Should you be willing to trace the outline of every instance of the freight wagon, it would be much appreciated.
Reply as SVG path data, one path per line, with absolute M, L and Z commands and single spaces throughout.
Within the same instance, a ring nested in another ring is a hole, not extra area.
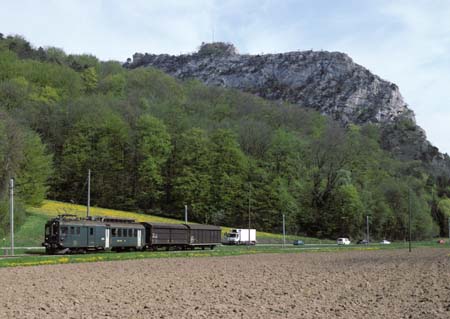
M 155 250 L 161 247 L 168 249 L 172 247 L 179 249 L 193 249 L 196 247 L 200 247 L 204 249 L 208 247 L 212 249 L 217 245 L 221 243 L 221 228 L 216 226 L 192 224 L 182 224 L 176 225 L 172 224 L 152 223 L 143 223 L 146 231 L 146 242 L 148 247 Z
M 125 219 L 106 217 L 79 218 L 74 215 L 61 215 L 45 223 L 45 239 L 42 245 L 46 248 L 46 252 L 51 254 L 58 253 L 83 253 L 87 251 L 97 251 L 110 250 L 114 251 L 155 250 L 159 248 L 172 249 L 193 249 L 197 247 L 212 249 L 221 242 L 221 228 L 216 226 L 189 224 L 138 223 L 131 219 Z

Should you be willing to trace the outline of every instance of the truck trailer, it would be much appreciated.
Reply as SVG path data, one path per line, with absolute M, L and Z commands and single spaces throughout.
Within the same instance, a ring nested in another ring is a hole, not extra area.
M 233 245 L 255 245 L 256 243 L 256 229 L 233 229 L 228 233 L 226 235 L 224 244 Z

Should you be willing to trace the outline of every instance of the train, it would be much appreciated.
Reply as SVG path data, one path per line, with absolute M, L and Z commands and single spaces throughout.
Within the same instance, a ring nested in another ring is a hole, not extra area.
M 221 243 L 221 227 L 211 225 L 195 224 L 174 224 L 143 222 L 137 222 L 132 219 L 98 216 L 82 218 L 65 213 L 50 220 L 45 224 L 45 239 L 42 244 L 47 254 L 56 254 L 79 253 L 106 251 L 125 251 L 169 249 L 183 250 L 199 248 L 203 249 L 208 248 L 213 249 Z

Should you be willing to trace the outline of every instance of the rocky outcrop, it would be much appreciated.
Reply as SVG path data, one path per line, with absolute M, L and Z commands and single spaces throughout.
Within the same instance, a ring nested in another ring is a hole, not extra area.
M 433 146 L 427 139 L 425 131 L 414 123 L 403 119 L 399 119 L 394 122 L 385 124 L 381 126 L 381 145 L 384 149 L 388 150 L 397 158 L 403 161 L 410 161 L 412 160 L 421 161 L 428 170 L 435 176 L 445 176 L 450 177 L 450 157 L 446 154 L 440 153 L 438 148 Z
M 196 78 L 209 85 L 233 88 L 254 94 L 270 100 L 281 100 L 306 107 L 313 108 L 345 124 L 350 123 L 360 124 L 370 122 L 376 123 L 391 122 L 401 115 L 413 119 L 413 112 L 408 109 L 396 85 L 383 80 L 366 69 L 352 61 L 346 54 L 337 52 L 318 52 L 310 51 L 279 54 L 253 55 L 238 55 L 232 45 L 204 44 L 197 53 L 177 56 L 145 54 L 135 54 L 132 61 L 126 67 L 152 66 L 180 79 Z
M 198 52 L 179 56 L 146 54 L 135 53 L 132 60 L 123 65 L 128 68 L 145 67 L 149 66 L 157 68 L 179 79 L 195 78 L 209 85 L 238 89 L 271 100 L 280 100 L 314 109 L 346 125 L 350 123 L 358 124 L 377 123 L 382 128 L 383 146 L 394 153 L 399 158 L 412 160 L 416 159 L 445 168 L 450 172 L 450 161 L 427 141 L 424 131 L 415 124 L 414 114 L 404 101 L 396 85 L 382 79 L 363 67 L 353 62 L 345 53 L 320 51 L 302 51 L 274 54 L 249 55 L 239 54 L 232 44 L 218 43 L 202 44 Z M 401 132 L 399 122 L 410 122 L 410 128 Z

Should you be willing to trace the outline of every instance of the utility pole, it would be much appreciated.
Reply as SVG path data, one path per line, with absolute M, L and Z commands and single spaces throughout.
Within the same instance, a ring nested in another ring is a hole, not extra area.
M 10 225 L 11 245 L 11 256 L 14 256 L 14 180 L 12 177 L 10 180 Z
M 282 216 L 283 220 L 283 248 L 285 248 L 286 242 L 286 236 L 285 221 L 285 215 L 283 212 Z
M 185 224 L 189 223 L 188 222 L 188 205 L 185 205 Z
M 409 219 L 409 252 L 411 252 L 411 236 L 412 238 L 411 231 L 411 199 L 411 189 L 409 189 L 408 197 L 408 201 Z
M 366 237 L 367 243 L 368 245 L 370 240 L 369 225 L 369 217 L 367 214 L 366 219 Z
M 87 203 L 87 218 L 91 217 L 90 216 L 90 187 L 91 175 L 91 171 L 89 168 L 88 173 L 88 186 Z
M 250 245 L 250 241 L 251 239 L 250 235 L 251 219 L 250 213 L 251 211 L 251 183 L 249 183 L 249 188 L 248 205 L 248 245 Z

